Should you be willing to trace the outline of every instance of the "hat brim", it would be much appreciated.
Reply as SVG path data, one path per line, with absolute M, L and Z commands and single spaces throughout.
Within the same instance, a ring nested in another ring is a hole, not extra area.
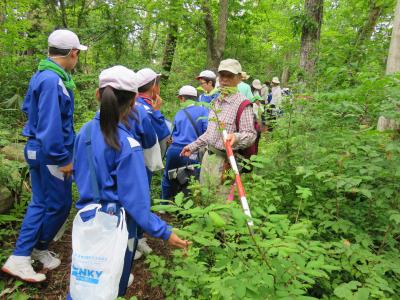
M 77 49 L 82 51 L 86 51 L 88 48 L 88 47 L 84 45 L 80 45 Z
M 224 68 L 222 69 L 218 69 L 218 72 L 225 71 L 229 72 L 236 75 L 241 73 L 234 70 L 228 68 Z
M 281 84 L 280 83 L 280 81 L 271 81 L 271 83 Z
M 254 85 L 252 86 L 256 89 L 260 89 L 263 87 L 260 85 Z
M 156 73 L 156 76 L 154 78 L 148 79 L 147 80 L 140 83 L 139 87 L 141 87 L 149 83 L 162 75 L 161 73 Z

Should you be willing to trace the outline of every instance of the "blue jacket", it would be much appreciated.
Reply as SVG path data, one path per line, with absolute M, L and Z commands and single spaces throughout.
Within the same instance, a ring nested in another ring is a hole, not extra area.
M 169 226 L 157 216 L 150 211 L 150 197 L 147 176 L 144 163 L 143 152 L 139 142 L 135 140 L 129 130 L 121 123 L 118 126 L 119 141 L 121 149 L 117 151 L 113 149 L 105 143 L 100 127 L 100 121 L 98 113 L 93 120 L 83 126 L 76 138 L 74 153 L 74 176 L 80 197 L 76 205 L 79 210 L 89 204 L 94 203 L 90 179 L 88 175 L 89 166 L 85 141 L 85 129 L 91 122 L 91 137 L 94 167 L 98 185 L 100 197 L 103 202 L 118 202 L 143 230 L 153 237 L 168 239 L 171 233 Z
M 74 101 L 73 92 L 66 89 L 61 79 L 55 72 L 48 70 L 36 72 L 31 79 L 27 93 L 22 106 L 22 111 L 26 114 L 28 119 L 21 134 L 29 138 L 38 140 L 41 145 L 41 150 L 43 154 L 43 162 L 47 164 L 55 164 L 59 166 L 64 166 L 72 161 L 72 154 L 75 135 L 73 125 Z
M 153 127 L 150 119 L 145 108 L 141 105 L 135 105 L 134 108 L 136 110 L 131 112 L 131 116 L 129 118 L 129 123 L 131 131 L 134 137 L 141 145 L 143 149 L 148 149 L 153 147 L 157 142 L 157 135 Z
M 205 107 L 199 106 L 189 106 L 184 109 L 182 109 L 175 115 L 174 122 L 174 127 L 172 135 L 173 144 L 181 146 L 185 146 L 195 141 L 198 137 L 197 133 L 189 119 L 185 113 L 184 110 L 188 112 L 195 124 L 200 135 L 201 135 L 206 131 L 208 123 L 208 111 Z
M 144 106 L 140 105 L 135 105 L 133 110 L 131 112 L 129 119 L 128 119 L 130 130 L 133 136 L 141 145 L 143 149 L 146 167 L 152 172 L 163 168 L 162 156 L 160 147 L 155 130 L 153 127 L 151 120 Z
M 150 99 L 145 99 L 141 97 L 136 98 L 136 102 L 138 105 L 142 105 L 147 112 L 149 116 L 154 129 L 157 135 L 159 141 L 161 141 L 170 135 L 170 132 L 168 127 L 166 124 L 164 115 L 158 110 L 154 110 L 152 106 L 148 103 L 145 101 Z
M 210 103 L 220 95 L 220 94 L 217 89 L 215 89 L 209 94 L 204 93 L 199 96 L 198 100 L 199 102 L 203 102 Z

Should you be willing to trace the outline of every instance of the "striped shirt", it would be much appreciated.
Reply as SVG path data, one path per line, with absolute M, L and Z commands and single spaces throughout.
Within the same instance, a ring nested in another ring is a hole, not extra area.
M 220 150 L 225 150 L 222 134 L 222 129 L 219 128 L 217 120 L 224 125 L 228 133 L 235 133 L 236 141 L 232 149 L 242 149 L 246 148 L 254 143 L 257 135 L 257 133 L 254 127 L 254 117 L 251 104 L 244 109 L 240 119 L 239 129 L 236 128 L 236 117 L 239 106 L 247 98 L 239 93 L 227 97 L 221 95 L 216 99 L 214 101 L 213 109 L 210 110 L 208 127 L 205 133 L 202 135 L 195 141 L 188 146 L 192 152 L 196 152 L 201 147 L 208 145 L 210 145 Z

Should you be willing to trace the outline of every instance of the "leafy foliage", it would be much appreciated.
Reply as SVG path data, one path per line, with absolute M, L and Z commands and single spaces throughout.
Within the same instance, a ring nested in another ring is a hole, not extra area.
M 246 175 L 245 186 L 255 224 L 255 240 L 251 238 L 246 227 L 245 218 L 238 205 L 221 205 L 213 204 L 203 207 L 196 205 L 198 197 L 210 197 L 207 190 L 195 185 L 193 196 L 186 199 L 179 195 L 167 210 L 179 215 L 184 226 L 177 231 L 181 234 L 195 243 L 184 257 L 180 252 L 175 252 L 171 260 L 153 256 L 148 259 L 153 275 L 153 283 L 162 286 L 169 299 L 301 299 L 396 299 L 400 288 L 399 249 L 399 227 L 400 215 L 398 182 L 400 174 L 400 148 L 397 133 L 380 134 L 373 129 L 381 105 L 372 103 L 382 95 L 379 89 L 372 91 L 369 83 L 347 93 L 347 98 L 343 97 L 343 93 L 318 95 L 307 102 L 299 101 L 286 107 L 286 116 L 279 120 L 277 128 L 263 145 L 261 154 L 252 158 L 255 174 Z M 393 83 L 397 81 L 393 79 L 383 79 L 389 91 L 391 86 L 399 92 Z M 359 95 L 368 95 L 369 100 L 358 99 Z M 383 91 L 384 99 L 390 95 Z M 379 86 L 380 80 L 371 83 Z

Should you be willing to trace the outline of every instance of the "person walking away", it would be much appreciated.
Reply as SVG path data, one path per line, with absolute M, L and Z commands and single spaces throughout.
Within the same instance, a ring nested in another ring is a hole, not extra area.
M 24 100 L 22 108 L 28 119 L 22 131 L 23 136 L 28 138 L 24 151 L 25 159 L 28 164 L 32 188 L 32 197 L 26 212 L 13 253 L 7 260 L 2 268 L 4 272 L 29 282 L 40 282 L 46 279 L 45 274 L 35 272 L 31 264 L 31 259 L 39 260 L 45 269 L 53 270 L 59 266 L 61 262 L 48 248 L 50 243 L 66 220 L 70 210 L 72 199 L 71 189 L 72 155 L 75 134 L 73 126 L 74 98 L 73 91 L 76 85 L 68 72 L 73 70 L 77 63 L 80 51 L 85 51 L 88 47 L 81 45 L 76 34 L 68 30 L 56 30 L 48 36 L 48 58 L 40 61 L 37 71 L 30 80 L 28 91 Z
M 162 104 L 162 99 L 160 96 L 160 78 L 161 74 L 155 73 L 151 68 L 145 68 L 138 71 L 136 75 L 138 78 L 138 95 L 136 101 L 138 105 L 143 107 L 147 112 L 157 136 L 160 147 L 162 158 L 166 152 L 167 142 L 171 133 L 169 129 L 164 116 L 160 111 Z M 153 172 L 149 170 L 147 171 L 149 183 L 151 182 Z
M 213 72 L 209 70 L 203 70 L 196 78 L 199 82 L 201 87 L 204 91 L 205 92 L 201 94 L 198 99 L 199 102 L 211 103 L 214 99 L 218 97 L 219 93 L 218 89 L 216 87 L 216 74 Z
M 150 196 L 142 148 L 127 126 L 127 118 L 134 104 L 134 100 L 137 92 L 137 83 L 133 78 L 134 72 L 122 66 L 115 66 L 101 72 L 99 79 L 99 87 L 96 94 L 100 101 L 100 112 L 89 122 L 84 125 L 77 136 L 75 144 L 74 165 L 74 176 L 80 197 L 76 205 L 78 210 L 88 205 L 96 203 L 92 183 L 87 171 L 90 170 L 89 159 L 92 159 L 94 171 L 99 192 L 101 210 L 110 214 L 118 215 L 121 207 L 125 209 L 128 234 L 128 245 L 125 256 L 123 272 L 120 280 L 118 296 L 124 296 L 130 279 L 134 277 L 130 274 L 137 241 L 139 228 L 154 237 L 168 241 L 169 245 L 180 248 L 185 248 L 191 243 L 181 239 L 172 231 L 170 226 L 150 211 Z M 88 157 L 87 141 L 88 129 L 92 148 L 92 157 Z M 95 210 L 85 212 L 85 221 L 89 220 L 95 216 Z M 97 253 L 95 248 L 92 253 Z
M 269 103 L 267 111 L 268 117 L 268 124 L 269 122 L 268 130 L 271 131 L 273 130 L 277 117 L 279 114 L 282 101 L 282 92 L 280 86 L 280 82 L 278 78 L 279 77 L 273 77 L 272 81 L 271 82 L 272 87 L 271 90 L 271 100 Z
M 245 96 L 247 99 L 251 101 L 253 97 L 253 94 L 252 94 L 250 85 L 243 81 L 250 79 L 248 78 L 250 77 L 246 72 L 242 72 L 241 76 L 241 81 L 238 85 L 237 88 L 241 94 Z
M 278 78 L 279 77 L 273 77 L 272 82 L 271 80 L 272 86 L 271 90 L 272 96 L 272 100 L 271 98 L 270 104 L 277 108 L 278 110 L 281 106 L 282 102 L 282 91 L 280 86 L 280 82 Z
M 268 99 L 270 94 L 270 88 L 271 84 L 267 79 L 262 86 L 261 90 L 260 91 L 260 95 L 263 99 L 263 104 L 267 104 L 272 99 Z
M 222 185 L 224 178 L 224 174 L 228 166 L 221 128 L 223 124 L 228 134 L 227 139 L 232 146 L 234 150 L 244 149 L 255 143 L 257 133 L 254 127 L 254 117 L 252 107 L 246 106 L 243 111 L 240 120 L 238 128 L 236 126 L 236 118 L 239 107 L 246 97 L 239 92 L 237 87 L 241 80 L 242 69 L 240 63 L 234 59 L 227 59 L 220 62 L 218 70 L 220 85 L 220 96 L 214 100 L 213 110 L 210 110 L 207 131 L 194 141 L 182 149 L 181 155 L 188 157 L 199 150 L 202 147 L 207 146 L 208 150 L 203 157 L 202 166 L 200 174 L 200 183 L 218 191 L 225 201 L 229 192 L 229 187 Z
M 252 90 L 253 97 L 251 100 L 253 103 L 253 112 L 258 120 L 259 119 L 260 119 L 261 114 L 262 115 L 264 107 L 263 106 L 261 100 L 262 102 L 261 91 L 262 87 L 261 83 L 259 79 L 254 79 L 251 86 L 251 92 Z
M 162 181 L 162 199 L 168 200 L 172 200 L 177 193 L 185 190 L 188 182 L 178 182 L 181 178 L 179 172 L 185 172 L 178 169 L 186 166 L 200 163 L 200 158 L 191 156 L 190 158 L 179 156 L 184 146 L 193 142 L 206 131 L 207 125 L 208 109 L 201 106 L 195 106 L 192 104 L 178 111 L 174 119 L 174 125 L 172 135 L 172 143 L 168 149 L 166 155 L 166 165 Z M 196 101 L 197 95 L 196 89 L 192 86 L 186 85 L 179 90 L 178 97 L 179 101 L 183 103 L 188 100 Z M 173 176 L 178 178 L 169 178 Z M 182 181 L 187 179 L 182 178 Z

